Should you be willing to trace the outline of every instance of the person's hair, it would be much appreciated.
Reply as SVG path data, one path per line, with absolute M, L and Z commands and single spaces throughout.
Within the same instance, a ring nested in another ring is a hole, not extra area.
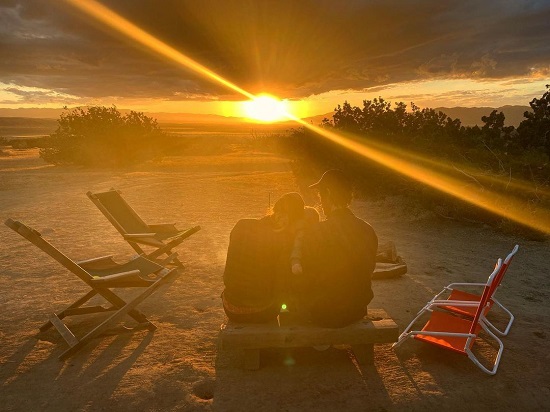
M 303 218 L 304 214 L 304 207 L 305 205 L 302 197 L 299 193 L 295 192 L 291 192 L 283 195 L 276 201 L 273 207 L 273 213 L 279 213 L 286 214 L 289 219 L 289 223 L 292 223 L 298 220 Z

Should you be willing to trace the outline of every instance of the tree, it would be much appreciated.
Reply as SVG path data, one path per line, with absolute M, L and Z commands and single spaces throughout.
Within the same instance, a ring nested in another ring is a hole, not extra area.
M 523 148 L 527 150 L 534 149 L 543 151 L 550 157 L 550 85 L 546 85 L 547 90 L 540 99 L 534 98 L 529 104 L 533 111 L 531 112 L 525 111 L 524 116 L 526 119 L 521 122 L 517 129 L 519 134 L 520 143 Z
M 142 113 L 132 111 L 124 116 L 114 106 L 109 108 L 96 106 L 85 108 L 76 108 L 61 114 L 56 131 L 50 135 L 48 147 L 40 150 L 40 155 L 45 161 L 55 164 L 73 164 L 89 166 L 124 166 L 153 158 L 158 155 L 166 136 L 159 127 L 156 120 L 146 116 Z
M 485 123 L 481 128 L 483 141 L 489 148 L 503 150 L 509 145 L 511 137 L 511 133 L 515 128 L 512 126 L 504 127 L 505 120 L 505 116 L 503 112 L 497 112 L 497 110 L 493 110 L 489 116 L 482 116 L 481 120 Z

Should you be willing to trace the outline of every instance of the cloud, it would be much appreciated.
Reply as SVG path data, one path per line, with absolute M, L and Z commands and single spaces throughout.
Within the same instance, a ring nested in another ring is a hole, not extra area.
M 550 66 L 550 4 L 546 1 L 482 1 L 442 2 L 438 0 L 369 2 L 358 1 L 296 0 L 263 1 L 239 0 L 228 2 L 210 0 L 164 1 L 144 0 L 128 2 L 104 0 L 103 3 L 150 33 L 252 93 L 268 91 L 286 98 L 298 98 L 335 90 L 363 90 L 408 81 L 448 78 L 459 79 L 509 79 L 546 75 Z M 168 61 L 99 25 L 64 2 L 22 1 L 0 1 L 0 78 L 2 82 L 50 90 L 87 99 L 98 99 L 111 96 L 181 100 L 241 99 L 232 92 Z M 38 98 L 30 94 L 20 97 L 24 99 Z

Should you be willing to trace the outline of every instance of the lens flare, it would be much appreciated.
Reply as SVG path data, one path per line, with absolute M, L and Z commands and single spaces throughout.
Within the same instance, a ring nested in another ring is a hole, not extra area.
M 115 31 L 131 39 L 164 57 L 208 79 L 213 82 L 220 84 L 250 99 L 255 99 L 254 95 L 248 92 L 204 66 L 163 42 L 114 12 L 108 8 L 94 0 L 64 0 L 71 5 L 79 9 Z
M 482 208 L 540 231 L 550 233 L 550 214 L 548 210 L 532 205 L 529 211 L 525 211 L 525 201 L 490 190 L 472 190 L 461 180 L 448 174 L 448 165 L 431 160 L 421 161 L 403 153 L 399 154 L 395 149 L 370 142 L 363 138 L 359 139 L 355 136 L 334 132 L 328 129 L 319 127 L 306 122 L 284 110 L 285 117 L 296 122 L 315 133 L 351 151 L 376 162 L 394 171 Z M 110 28 L 152 51 L 209 80 L 236 92 L 255 102 L 261 98 L 250 93 L 153 36 L 94 0 L 64 0 Z

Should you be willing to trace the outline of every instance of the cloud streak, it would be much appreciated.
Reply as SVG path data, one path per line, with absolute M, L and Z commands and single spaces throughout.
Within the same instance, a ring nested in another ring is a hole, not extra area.
M 152 1 L 118 2 L 106 0 L 102 3 L 150 33 L 248 91 L 258 93 L 266 90 L 287 98 L 301 98 L 334 90 L 360 90 L 404 82 L 438 79 L 468 79 L 485 80 L 543 76 L 550 71 L 550 5 L 544 1 L 483 1 L 442 2 L 434 0 L 407 2 L 390 1 L 377 3 L 355 1 L 341 2 L 319 0 L 237 1 Z M 27 87 L 34 87 L 88 99 L 99 99 L 111 96 L 173 100 L 222 100 L 241 99 L 235 93 L 179 67 L 99 25 L 63 2 L 25 1 L 0 1 L 0 82 Z M 22 100 L 38 97 L 16 93 Z

